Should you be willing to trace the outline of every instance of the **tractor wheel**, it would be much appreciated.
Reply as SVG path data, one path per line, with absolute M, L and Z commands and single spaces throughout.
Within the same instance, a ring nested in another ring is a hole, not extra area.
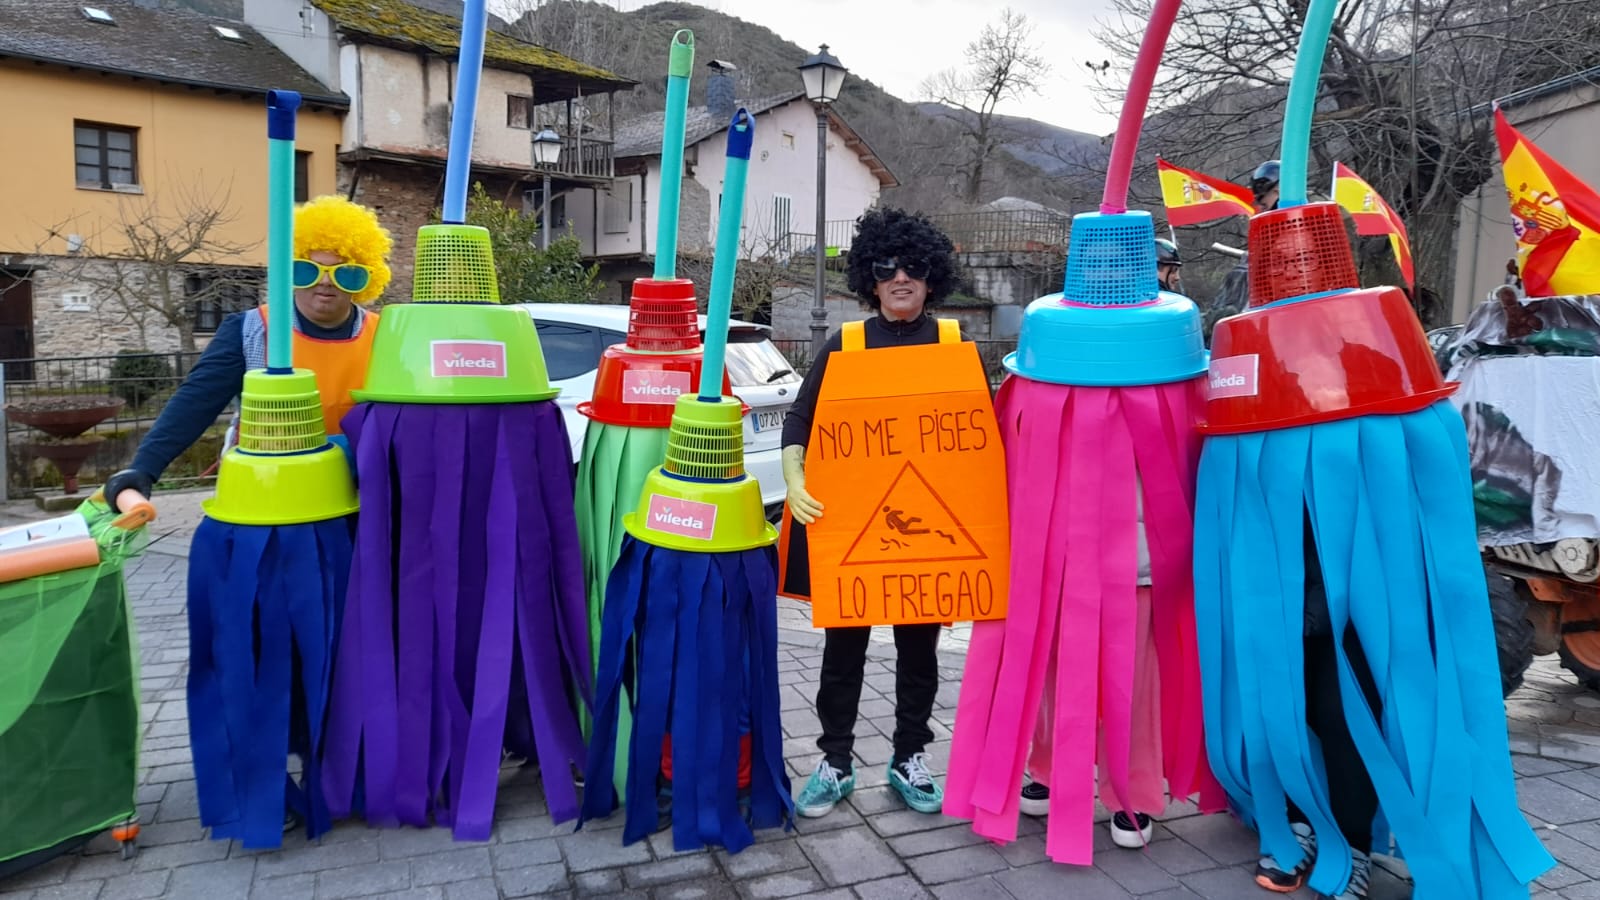
M 1521 686 L 1525 672 L 1532 662 L 1535 630 L 1528 618 L 1528 605 L 1521 593 L 1516 590 L 1512 580 L 1491 570 L 1486 570 L 1491 614 L 1494 625 L 1503 696 L 1508 696 Z
M 1590 654 L 1575 649 L 1569 641 L 1564 640 L 1558 651 L 1562 665 L 1574 675 L 1582 686 L 1591 691 L 1600 691 L 1600 669 L 1593 668 L 1583 660 Z

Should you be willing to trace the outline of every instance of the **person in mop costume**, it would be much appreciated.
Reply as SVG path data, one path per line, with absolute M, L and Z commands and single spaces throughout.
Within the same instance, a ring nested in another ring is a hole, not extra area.
M 379 315 L 366 307 L 381 296 L 392 278 L 388 260 L 393 241 L 372 210 L 338 196 L 320 196 L 294 209 L 293 257 L 289 274 L 293 288 L 292 322 L 292 355 L 296 367 L 315 371 L 325 433 L 337 444 L 345 447 L 341 419 L 354 403 L 351 392 L 363 385 Z M 268 304 L 224 317 L 201 356 L 140 443 L 131 466 L 108 479 L 108 498 L 132 487 L 147 497 L 170 463 L 195 443 L 239 395 L 247 372 L 267 368 Z M 235 412 L 223 448 L 237 444 L 239 417 Z
M 201 822 L 215 839 L 238 839 L 246 848 L 276 848 L 293 818 L 303 818 L 312 839 L 329 829 L 332 819 L 322 793 L 321 756 L 336 634 L 344 605 L 351 554 L 356 497 L 347 453 L 332 444 L 327 432 L 360 382 L 371 344 L 370 316 L 354 303 L 377 295 L 388 280 L 389 237 L 369 211 L 339 198 L 320 198 L 294 212 L 290 241 L 295 94 L 269 93 L 270 179 L 268 307 L 245 313 L 240 328 L 246 364 L 236 425 L 238 444 L 223 454 L 215 498 L 206 502 L 189 557 L 190 662 L 187 699 Z M 299 757 L 299 778 L 288 775 L 288 756 Z M 306 334 L 314 326 L 324 337 Z
M 669 60 L 668 88 L 663 132 L 661 185 L 656 205 L 658 239 L 653 276 L 633 281 L 626 340 L 605 349 L 599 362 L 592 399 L 579 403 L 577 409 L 587 420 L 577 471 L 576 514 L 587 590 L 589 647 L 595 666 L 599 667 L 603 603 L 607 582 L 625 541 L 624 517 L 634 511 L 647 477 L 663 462 L 668 444 L 668 433 L 677 397 L 697 389 L 703 358 L 694 282 L 676 276 L 678 226 L 689 79 L 694 49 L 692 32 L 682 29 L 673 36 Z M 631 704 L 620 705 L 619 743 L 627 745 L 631 731 Z M 628 754 L 619 754 L 612 783 L 619 792 L 625 792 Z M 587 738 L 592 727 L 586 709 L 580 709 Z M 670 751 L 663 758 L 670 779 Z M 725 375 L 722 394 L 732 394 Z M 748 747 L 742 768 L 748 775 Z
M 1151 841 L 1154 817 L 1174 801 L 1200 793 L 1202 810 L 1220 810 L 1224 797 L 1205 764 L 1191 572 L 1193 495 L 1206 360 L 1199 310 L 1192 301 L 1166 289 L 1181 262 L 1172 243 L 1156 240 L 1150 214 L 1125 209 L 1127 190 L 1145 103 L 1179 0 L 1162 0 L 1152 14 L 1117 135 L 1100 211 L 1075 216 L 1063 290 L 1030 303 L 995 406 L 1006 451 L 1013 542 L 1010 606 L 1006 620 L 975 623 L 955 721 L 946 813 L 973 820 L 977 833 L 1002 842 L 1017 838 L 1019 812 L 1049 816 L 1046 851 L 1057 863 L 1091 865 L 1096 796 L 1113 814 L 1108 827 L 1115 845 L 1139 849 Z
M 1528 898 L 1530 883 L 1554 864 L 1518 809 L 1483 568 L 1478 552 L 1465 431 L 1415 313 L 1399 287 L 1360 288 L 1348 231 L 1337 203 L 1307 203 L 1306 172 L 1318 74 L 1337 2 L 1314 0 L 1308 11 L 1285 119 L 1278 205 L 1250 220 L 1250 308 L 1216 325 L 1207 388 L 1206 434 L 1197 485 L 1194 566 L 1208 756 L 1237 813 L 1261 837 L 1257 884 L 1271 891 L 1292 892 L 1304 881 L 1321 896 L 1360 900 L 1368 896 L 1372 853 L 1398 852 L 1410 867 L 1416 900 Z
M 625 809 L 623 843 L 636 842 L 658 828 L 658 789 L 669 805 L 674 849 L 685 852 L 714 843 L 735 854 L 754 842 L 753 828 L 787 827 L 793 818 L 788 776 L 783 762 L 777 658 L 775 530 L 765 521 L 758 483 L 744 471 L 742 404 L 721 389 L 754 121 L 740 108 L 728 127 L 725 182 L 708 306 L 706 342 L 698 392 L 677 398 L 662 462 L 645 480 L 633 511 L 622 519 L 627 532 L 606 589 L 593 736 L 589 747 L 583 820 L 609 816 L 620 800 Z M 616 758 L 628 757 L 626 789 L 615 789 Z M 620 721 L 632 721 L 631 733 L 621 732 Z
M 860 581 L 862 593 L 907 576 L 914 585 L 950 578 L 961 564 L 937 560 L 985 558 L 1003 580 L 1005 551 L 1003 509 L 994 516 L 999 534 L 977 552 L 974 537 L 957 527 L 965 511 L 950 507 L 950 475 L 931 481 L 895 455 L 931 445 L 909 434 L 896 452 L 881 443 L 876 461 L 838 452 L 837 442 L 819 436 L 849 415 L 886 423 L 897 414 L 908 432 L 939 417 L 915 404 L 955 395 L 973 429 L 964 447 L 985 446 L 994 456 L 948 455 L 956 479 L 974 486 L 964 494 L 979 497 L 993 509 L 1004 501 L 1003 472 L 987 382 L 976 356 L 956 349 L 961 340 L 958 322 L 928 314 L 959 286 L 959 273 L 951 240 L 924 216 L 881 207 L 867 212 L 858 221 L 849 259 L 848 284 L 875 313 L 865 321 L 849 322 L 828 338 L 805 378 L 783 425 L 783 469 L 788 489 L 780 592 L 812 601 L 814 625 L 829 609 L 843 609 L 842 585 L 859 579 L 816 575 L 820 560 L 839 560 L 838 572 L 869 572 Z M 928 814 L 940 811 L 944 797 L 925 749 L 935 736 L 929 723 L 939 682 L 937 648 L 944 618 L 904 617 L 902 604 L 886 604 L 872 622 L 827 627 L 816 706 L 822 732 L 816 741 L 822 755 L 795 803 L 800 816 L 823 817 L 855 789 L 854 737 L 872 623 L 892 624 L 896 650 L 895 723 L 887 782 L 911 809 Z M 860 552 L 864 565 L 882 551 L 907 561 L 908 568 L 880 573 L 852 563 L 842 547 L 864 545 L 873 550 Z M 811 471 L 826 455 L 836 460 L 831 484 Z M 847 393 L 892 384 L 891 394 L 864 401 Z M 940 551 L 940 540 L 948 540 L 953 551 Z M 895 494 L 903 483 L 915 494 Z M 834 535 L 823 548 L 824 528 Z
M 557 823 L 577 816 L 574 768 L 584 755 L 573 695 L 587 701 L 591 679 L 585 628 L 583 572 L 575 522 L 572 448 L 532 321 L 522 310 L 501 304 L 489 232 L 465 223 L 475 108 L 488 20 L 483 0 L 465 4 L 441 222 L 418 230 L 411 302 L 387 309 L 378 328 L 365 384 L 343 422 L 354 454 L 362 506 L 333 686 L 324 769 L 328 800 L 335 815 L 359 809 L 373 826 L 447 824 L 460 840 L 485 840 L 491 835 L 504 748 L 538 762 L 550 815 Z

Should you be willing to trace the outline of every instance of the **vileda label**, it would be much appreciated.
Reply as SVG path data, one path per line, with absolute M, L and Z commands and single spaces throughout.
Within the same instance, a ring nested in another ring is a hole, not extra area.
M 431 341 L 432 377 L 507 377 L 507 357 L 504 342 L 459 340 L 455 341 Z
M 1207 399 L 1220 399 L 1257 396 L 1258 390 L 1258 378 L 1259 356 L 1254 354 L 1212 359 L 1207 378 Z
M 692 501 L 652 494 L 646 509 L 646 527 L 650 530 L 700 540 L 712 539 L 717 509 L 714 504 Z
M 622 402 L 629 404 L 662 405 L 674 405 L 680 395 L 691 391 L 690 374 L 686 371 L 660 370 L 643 370 L 627 373 L 622 390 Z

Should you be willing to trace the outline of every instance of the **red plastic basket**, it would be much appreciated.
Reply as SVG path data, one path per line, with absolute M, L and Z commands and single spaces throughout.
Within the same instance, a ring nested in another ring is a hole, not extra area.
M 1213 333 L 1211 364 L 1207 377 L 1207 433 L 1220 434 L 1263 431 L 1377 414 L 1398 414 L 1416 411 L 1452 393 L 1459 385 L 1443 381 L 1421 325 L 1402 291 L 1391 286 L 1342 292 L 1329 296 L 1251 310 L 1218 322 Z
M 1280 300 L 1358 288 L 1360 283 L 1353 254 L 1339 206 L 1334 203 L 1315 203 L 1264 212 L 1251 218 L 1249 232 L 1249 307 L 1257 307 Z
M 657 280 L 653 279 L 636 279 L 631 293 L 627 345 L 631 349 L 644 352 L 678 353 L 699 350 L 701 344 L 693 282 L 686 279 Z

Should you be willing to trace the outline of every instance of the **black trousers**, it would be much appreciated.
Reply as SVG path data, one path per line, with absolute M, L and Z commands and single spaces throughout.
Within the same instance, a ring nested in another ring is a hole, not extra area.
M 816 706 L 823 732 L 816 742 L 831 766 L 846 773 L 851 770 L 854 736 L 871 628 L 827 628 Z M 929 724 L 938 686 L 937 647 L 941 626 L 933 623 L 893 626 L 896 649 L 896 723 L 893 744 L 896 762 L 924 750 L 934 736 Z
M 1326 633 L 1308 635 L 1304 638 L 1307 723 L 1320 742 L 1327 775 L 1332 812 L 1338 828 L 1351 847 L 1364 853 L 1371 853 L 1373 823 L 1378 810 L 1378 797 L 1352 738 L 1344 713 L 1333 638 Z M 1358 682 L 1374 715 L 1381 722 L 1382 709 L 1377 690 L 1355 632 L 1351 629 L 1344 634 L 1344 648 L 1351 661 Z M 1296 809 L 1291 809 L 1291 819 L 1305 823 L 1305 817 Z

